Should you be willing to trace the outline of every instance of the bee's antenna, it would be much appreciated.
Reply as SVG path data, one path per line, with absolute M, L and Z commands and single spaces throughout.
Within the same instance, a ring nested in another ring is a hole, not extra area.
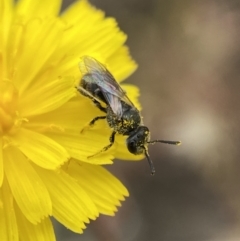
M 147 150 L 145 146 L 144 148 L 145 152 L 145 155 L 148 161 L 151 171 L 151 173 L 152 177 L 155 173 L 155 168 L 153 164 L 152 160 L 151 160 Z
M 161 140 L 156 140 L 147 142 L 149 144 L 153 144 L 157 142 L 159 142 L 167 144 L 177 145 L 181 145 L 181 141 L 175 141 Z

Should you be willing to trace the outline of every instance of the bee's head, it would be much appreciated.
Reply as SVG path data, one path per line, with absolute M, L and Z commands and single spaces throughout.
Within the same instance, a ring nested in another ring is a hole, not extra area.
M 150 133 L 149 129 L 145 126 L 140 126 L 133 131 L 132 131 L 126 141 L 127 142 L 127 146 L 130 153 L 137 155 L 141 154 L 145 154 L 146 157 L 149 163 L 151 170 L 151 174 L 154 175 L 155 171 L 155 169 L 152 161 L 149 156 L 148 151 L 147 145 L 149 144 L 153 144 L 158 142 L 168 144 L 176 145 L 180 145 L 182 143 L 179 141 L 157 140 L 150 141 Z
M 129 152 L 136 155 L 143 154 L 146 156 L 150 165 L 152 175 L 154 175 L 155 171 L 155 169 L 151 160 L 148 153 L 147 149 L 147 145 L 149 141 L 150 137 L 150 133 L 148 128 L 145 126 L 139 126 L 138 128 L 131 132 L 131 133 L 129 136 L 126 141 Z
M 139 126 L 138 128 L 131 132 L 128 138 L 127 139 L 127 145 L 129 152 L 130 152 L 136 155 L 143 154 L 145 151 L 145 146 L 149 140 L 150 134 L 149 130 L 147 127 L 143 126 Z

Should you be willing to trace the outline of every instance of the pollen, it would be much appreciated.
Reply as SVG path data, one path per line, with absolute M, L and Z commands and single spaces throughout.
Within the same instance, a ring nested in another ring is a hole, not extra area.
M 7 133 L 11 131 L 18 121 L 17 108 L 18 96 L 18 92 L 12 82 L 8 81 L 0 81 L 0 135 L 6 134 Z

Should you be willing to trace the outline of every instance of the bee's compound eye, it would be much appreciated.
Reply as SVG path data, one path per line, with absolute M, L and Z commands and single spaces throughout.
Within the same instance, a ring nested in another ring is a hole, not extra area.
M 129 148 L 135 148 L 136 144 L 134 141 L 130 141 L 128 144 Z
M 127 147 L 129 151 L 129 152 L 135 154 L 136 152 L 136 145 L 135 141 L 129 140 L 127 140 Z

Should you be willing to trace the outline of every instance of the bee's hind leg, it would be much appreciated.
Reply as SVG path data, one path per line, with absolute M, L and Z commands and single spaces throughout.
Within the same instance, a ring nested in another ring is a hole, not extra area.
M 89 122 L 89 124 L 84 127 L 81 131 L 80 133 L 82 133 L 93 126 L 95 123 L 97 121 L 101 119 L 106 119 L 106 116 L 98 116 L 94 118 Z M 93 98 L 92 99 L 93 103 L 97 106 L 95 107 L 99 107 L 97 108 L 99 109 L 103 112 L 105 113 L 107 112 L 106 108 L 103 107 L 100 102 L 99 102 Z
M 110 144 L 106 146 L 100 151 L 93 155 L 87 157 L 90 158 L 91 158 L 100 154 L 106 151 L 113 145 L 115 140 L 115 136 L 116 132 L 114 131 L 113 131 L 109 139 L 110 143 Z
M 85 90 L 85 89 L 80 86 L 78 87 L 76 87 L 79 92 L 83 95 L 91 99 L 94 104 L 95 104 L 97 108 L 101 110 L 102 112 L 106 113 L 107 111 L 107 109 L 101 105 L 101 103 L 97 100 L 90 94 L 89 93 L 89 92 Z M 99 92 L 98 90 L 95 94 L 99 93 Z
M 93 103 L 95 104 L 98 109 L 105 113 L 107 113 L 107 109 L 101 105 L 101 103 L 94 99 L 92 99 Z

